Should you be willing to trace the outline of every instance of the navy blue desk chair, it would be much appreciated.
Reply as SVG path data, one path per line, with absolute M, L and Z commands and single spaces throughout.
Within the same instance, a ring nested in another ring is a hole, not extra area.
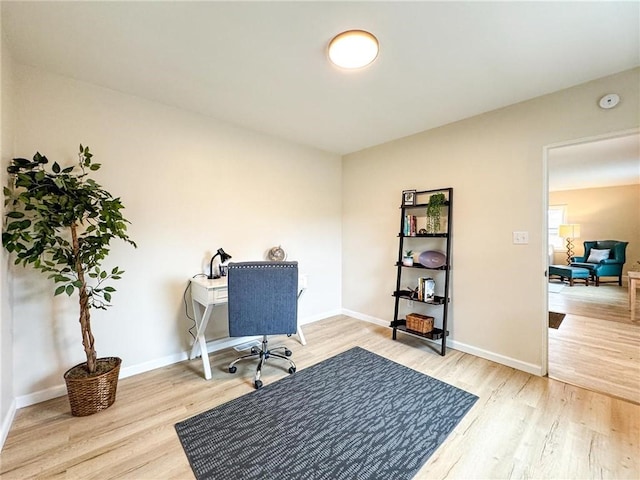
M 228 267 L 228 305 L 229 333 L 231 337 L 239 337 L 263 335 L 262 348 L 253 347 L 250 354 L 244 355 L 231 362 L 228 367 L 230 373 L 236 373 L 236 363 L 245 359 L 259 358 L 253 385 L 257 388 L 262 387 L 261 374 L 262 368 L 267 360 L 274 357 L 288 362 L 289 366 L 288 373 L 293 374 L 296 370 L 295 363 L 288 358 L 293 353 L 284 346 L 269 348 L 267 335 L 295 334 L 297 326 L 298 262 L 274 262 L 260 261 L 231 263 Z M 284 354 L 274 353 L 278 350 L 282 350 Z

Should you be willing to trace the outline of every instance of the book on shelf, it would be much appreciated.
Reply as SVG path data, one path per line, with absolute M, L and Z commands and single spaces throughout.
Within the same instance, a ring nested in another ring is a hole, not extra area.
M 404 223 L 404 227 L 403 236 L 415 236 L 417 232 L 417 217 L 414 215 L 405 215 Z
M 434 298 L 435 282 L 433 278 L 429 277 L 419 277 L 418 280 L 417 296 L 419 301 L 425 301 L 430 300 Z

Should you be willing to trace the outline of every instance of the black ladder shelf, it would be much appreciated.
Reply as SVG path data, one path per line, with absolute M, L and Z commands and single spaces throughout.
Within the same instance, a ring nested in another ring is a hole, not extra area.
M 449 333 L 447 327 L 449 318 L 451 257 L 451 240 L 453 187 L 439 189 L 418 191 L 404 191 L 402 196 L 398 252 L 396 289 L 392 294 L 395 298 L 394 316 L 390 326 L 393 330 L 392 339 L 397 340 L 397 331 L 438 342 L 440 342 L 440 355 L 446 355 L 446 338 Z M 413 307 L 410 302 L 414 302 L 425 315 L 434 317 L 434 328 L 430 332 L 424 333 L 407 329 L 407 322 L 404 312 Z M 444 265 L 415 262 L 410 266 L 403 264 L 404 251 L 423 249 L 438 251 L 445 254 Z M 423 274 L 431 275 L 436 282 L 435 295 L 431 298 L 419 298 L 418 290 L 410 287 L 402 289 L 403 282 L 414 281 Z M 437 232 L 426 213 L 430 197 L 436 194 L 444 194 L 445 202 L 440 208 L 440 227 Z

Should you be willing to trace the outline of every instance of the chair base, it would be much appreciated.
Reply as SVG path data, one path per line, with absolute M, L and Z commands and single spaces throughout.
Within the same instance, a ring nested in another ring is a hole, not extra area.
M 594 281 L 596 287 L 600 287 L 600 284 L 609 283 L 616 283 L 620 286 L 622 286 L 622 274 L 618 274 L 614 273 L 610 274 L 599 274 L 597 268 L 592 264 L 581 262 L 573 262 L 566 268 L 576 268 L 585 269 L 589 270 L 591 279 Z M 618 280 L 602 280 L 603 277 L 614 277 Z
M 603 277 L 606 277 L 604 276 L 596 276 L 595 278 L 596 282 L 596 286 L 600 286 L 600 284 L 614 283 L 618 285 L 618 286 L 622 286 L 622 276 L 621 276 L 612 275 L 607 277 L 616 277 L 616 279 L 614 280 L 602 280 Z
M 227 366 L 230 373 L 235 373 L 238 368 L 234 365 L 242 360 L 259 358 L 259 360 L 254 378 L 254 385 L 256 389 L 262 388 L 263 384 L 261 380 L 261 376 L 262 368 L 270 357 L 274 357 L 286 360 L 290 364 L 288 371 L 291 374 L 295 373 L 296 369 L 296 365 L 292 360 L 288 358 L 292 353 L 286 346 L 279 346 L 269 349 L 267 337 L 265 334 L 262 341 L 262 348 L 252 347 L 250 354 L 244 355 L 236 359 Z M 278 350 L 283 350 L 284 355 L 274 352 Z

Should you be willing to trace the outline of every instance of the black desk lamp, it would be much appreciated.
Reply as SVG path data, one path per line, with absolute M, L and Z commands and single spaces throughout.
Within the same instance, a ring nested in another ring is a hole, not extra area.
M 213 264 L 214 260 L 217 256 L 221 256 L 220 257 L 221 264 L 232 258 L 231 255 L 227 254 L 222 248 L 219 248 L 216 254 L 211 258 L 210 265 L 210 273 L 208 277 L 210 279 L 218 278 L 221 276 L 217 275 L 214 275 L 213 268 Z

